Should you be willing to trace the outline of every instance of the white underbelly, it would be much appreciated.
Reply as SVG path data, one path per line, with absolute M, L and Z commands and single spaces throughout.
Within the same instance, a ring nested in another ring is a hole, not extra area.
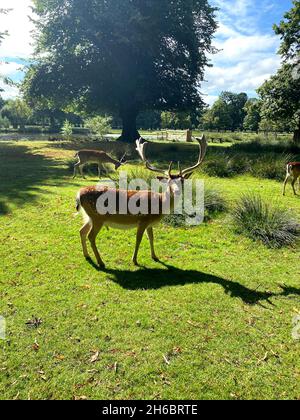
M 109 222 L 106 222 L 104 225 L 104 226 L 109 227 L 113 229 L 122 230 L 129 230 L 137 228 L 138 225 L 136 223 L 130 224 L 121 224 Z
M 129 230 L 136 229 L 139 225 L 139 223 L 135 222 L 130 223 L 130 222 L 123 224 L 118 223 L 116 222 L 106 221 L 104 224 L 105 227 L 108 227 L 113 229 L 122 230 Z M 152 227 L 160 223 L 160 220 L 155 220 L 154 222 L 149 224 L 147 227 L 148 228 Z

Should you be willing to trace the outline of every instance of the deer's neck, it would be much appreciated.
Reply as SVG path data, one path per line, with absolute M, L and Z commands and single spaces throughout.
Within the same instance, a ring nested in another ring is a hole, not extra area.
M 169 204 L 171 214 L 174 210 L 175 204 L 175 197 L 174 192 L 173 192 L 171 187 L 169 185 L 166 192 L 162 194 L 162 201 L 165 206 L 168 206 Z

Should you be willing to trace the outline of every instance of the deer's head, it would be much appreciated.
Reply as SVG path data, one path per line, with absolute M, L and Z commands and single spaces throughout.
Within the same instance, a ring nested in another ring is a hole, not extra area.
M 161 174 L 161 175 L 156 177 L 162 182 L 167 183 L 169 188 L 174 195 L 180 194 L 184 185 L 184 181 L 190 178 L 196 170 L 200 167 L 204 160 L 206 154 L 207 148 L 207 142 L 204 135 L 200 138 L 196 138 L 199 144 L 199 155 L 197 163 L 194 165 L 183 170 L 179 161 L 178 164 L 178 169 L 177 173 L 172 173 L 174 162 L 171 162 L 167 171 L 160 169 L 156 168 L 150 164 L 146 157 L 145 152 L 148 142 L 143 142 L 142 138 L 136 141 L 137 146 L 137 150 L 141 158 L 145 164 L 147 169 L 154 172 Z

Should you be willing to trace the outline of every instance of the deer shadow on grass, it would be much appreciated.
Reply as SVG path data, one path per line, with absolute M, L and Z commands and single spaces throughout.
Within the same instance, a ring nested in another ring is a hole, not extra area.
M 0 216 L 9 213 L 11 204 L 21 207 L 28 202 L 35 202 L 41 194 L 45 194 L 50 193 L 45 190 L 45 186 L 52 186 L 55 179 L 55 185 L 65 182 L 63 178 L 66 174 L 66 170 L 57 162 L 44 156 L 37 154 L 33 154 L 28 147 L 12 142 L 5 142 L 0 145 Z
M 142 268 L 136 271 L 117 270 L 105 269 L 104 271 L 112 281 L 118 284 L 123 288 L 129 290 L 157 290 L 166 287 L 170 287 L 183 286 L 189 284 L 212 284 L 221 286 L 226 294 L 233 298 L 240 298 L 245 304 L 250 305 L 262 304 L 262 302 L 266 302 L 274 306 L 270 298 L 283 297 L 287 297 L 293 295 L 300 296 L 300 289 L 281 285 L 282 292 L 273 292 L 254 290 L 247 287 L 235 281 L 228 280 L 206 273 L 194 270 L 184 270 L 163 264 L 165 268 L 151 269 Z M 95 269 L 100 270 L 92 261 L 88 261 Z

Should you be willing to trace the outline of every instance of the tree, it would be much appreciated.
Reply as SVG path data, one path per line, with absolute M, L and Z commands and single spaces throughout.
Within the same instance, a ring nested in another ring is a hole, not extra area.
M 99 116 L 88 119 L 85 123 L 85 127 L 90 130 L 91 133 L 96 135 L 101 139 L 103 139 L 106 134 L 108 134 L 111 129 L 111 126 L 112 118 L 107 116 Z
M 244 108 L 246 103 L 247 103 L 248 97 L 246 93 L 240 93 L 238 94 L 226 91 L 222 92 L 219 99 L 226 105 L 228 113 L 232 122 L 230 128 L 232 131 L 241 130 L 243 129 L 243 124 L 246 113 Z
M 148 130 L 155 130 L 160 129 L 161 125 L 161 111 L 151 110 L 149 111 L 145 111 L 140 113 L 137 119 L 137 127 L 141 129 Z
M 228 130 L 232 129 L 233 124 L 230 107 L 222 99 L 218 99 L 208 111 L 204 115 L 202 119 L 203 128 L 207 130 L 217 130 L 219 131 L 224 130 Z
M 61 133 L 64 139 L 68 141 L 70 141 L 72 137 L 73 133 L 73 125 L 67 120 L 66 120 L 63 125 L 61 131 Z
M 30 67 L 25 78 L 24 89 L 27 99 L 33 101 L 42 97 L 50 98 L 60 108 L 71 103 L 80 109 L 96 115 L 118 111 L 123 122 L 122 140 L 133 141 L 139 136 L 136 126 L 136 118 L 141 111 L 154 109 L 159 110 L 184 111 L 199 107 L 203 104 L 199 89 L 200 83 L 203 79 L 205 68 L 209 63 L 208 54 L 216 51 L 212 46 L 212 38 L 217 26 L 215 19 L 215 9 L 210 6 L 207 0 L 113 0 L 67 0 L 34 0 L 35 5 L 37 36 L 37 48 L 35 60 Z
M 6 117 L 10 122 L 13 126 L 15 128 L 21 127 L 19 128 L 24 131 L 25 125 L 28 121 L 31 115 L 31 110 L 22 99 L 17 99 L 15 100 L 8 100 L 3 108 L 2 107 L 1 113 L 2 117 Z
M 294 0 L 293 3 L 294 7 L 288 12 L 284 16 L 285 20 L 281 21 L 279 25 L 274 25 L 274 30 L 276 34 L 281 36 L 282 42 L 281 47 L 280 45 L 279 53 L 283 56 L 286 61 L 295 59 L 299 62 L 300 48 L 300 4 L 299 0 Z
M 286 20 L 281 22 L 279 26 L 275 26 L 275 32 L 280 35 L 283 41 L 279 51 L 285 61 L 275 76 L 273 76 L 260 87 L 258 91 L 263 101 L 262 112 L 263 118 L 279 122 L 286 122 L 293 123 L 295 120 L 296 128 L 294 131 L 294 142 L 300 145 L 300 66 L 298 61 L 291 62 L 290 60 L 297 58 L 299 61 L 300 29 L 300 5 L 299 1 L 294 1 L 294 8 L 284 16 Z
M 245 130 L 256 131 L 257 133 L 259 129 L 259 125 L 261 121 L 261 108 L 262 104 L 261 101 L 255 98 L 250 98 L 245 105 L 244 110 L 246 114 L 244 121 L 243 126 Z
M 164 111 L 161 115 L 161 124 L 162 128 L 169 129 L 175 129 L 173 130 L 179 129 L 184 130 L 188 129 L 192 127 L 191 117 L 189 113 L 183 112 L 171 112 Z

